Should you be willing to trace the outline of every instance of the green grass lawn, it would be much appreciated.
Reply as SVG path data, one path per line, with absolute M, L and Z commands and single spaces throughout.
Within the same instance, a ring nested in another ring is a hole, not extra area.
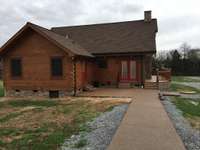
M 182 91 L 187 91 L 187 92 L 191 91 L 195 91 L 196 93 L 200 93 L 200 89 L 199 89 L 192 87 L 180 84 L 172 83 L 170 85 L 170 90 L 173 91 L 181 92 Z
M 200 117 L 200 102 L 196 101 L 195 101 L 192 99 L 177 97 L 175 97 L 173 102 L 174 102 L 177 107 L 178 108 L 182 111 L 185 116 L 195 116 Z
M 186 76 L 172 76 L 172 81 L 177 82 L 200 82 L 200 79 L 193 79 Z
M 15 149 L 26 150 L 53 150 L 57 149 L 61 146 L 65 139 L 71 137 L 71 135 L 77 134 L 81 131 L 86 132 L 89 130 L 85 123 L 91 120 L 101 113 L 111 109 L 114 106 L 120 103 L 112 103 L 108 101 L 104 101 L 94 102 L 92 100 L 88 100 L 73 98 L 65 100 L 13 100 L 0 102 L 0 149 L 6 149 L 11 150 Z M 75 147 L 83 147 L 88 142 L 82 139 L 73 146 Z
M 183 112 L 184 117 L 188 119 L 191 124 L 194 128 L 200 129 L 200 101 L 195 100 L 193 99 L 184 98 L 178 97 L 174 97 L 172 102 L 176 105 L 177 108 Z M 200 98 L 198 99 L 200 100 Z
M 182 111 L 184 116 L 191 124 L 194 128 L 200 129 L 200 96 L 198 100 L 197 99 L 193 99 L 178 97 L 173 97 L 173 98 L 172 102 L 175 104 L 178 109 Z M 172 80 L 173 81 L 170 86 L 170 90 L 172 91 L 183 92 L 183 91 L 188 92 L 194 91 L 197 93 L 195 94 L 200 94 L 200 89 L 199 89 L 192 87 L 180 84 L 177 84 L 183 82 L 200 82 L 200 80 L 196 79 L 192 79 L 187 77 L 181 76 L 174 76 L 173 75 Z M 177 82 L 178 83 L 174 83 L 175 82 Z
M 4 94 L 3 81 L 0 81 L 0 97 L 3 97 L 4 95 Z

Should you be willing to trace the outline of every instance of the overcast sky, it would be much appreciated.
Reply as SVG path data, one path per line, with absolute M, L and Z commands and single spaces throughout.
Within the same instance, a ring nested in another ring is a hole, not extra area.
M 126 21 L 128 20 L 143 19 L 143 10 L 152 10 L 153 18 L 158 18 L 158 24 L 157 47 L 158 50 L 165 50 L 179 47 L 181 43 L 186 42 L 193 47 L 200 47 L 200 0 L 169 0 L 165 1 L 157 0 L 36 0 L 32 1 L 28 0 L 1 0 L 0 15 L 0 46 L 4 43 L 15 33 L 28 21 L 35 23 L 48 28 L 55 26 L 74 25 L 109 22 Z

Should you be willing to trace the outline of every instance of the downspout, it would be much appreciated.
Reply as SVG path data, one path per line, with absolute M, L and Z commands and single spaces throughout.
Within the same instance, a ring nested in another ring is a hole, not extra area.
M 73 78 L 73 96 L 76 96 L 76 90 L 77 86 L 76 88 L 77 83 L 76 78 L 76 60 L 74 56 L 72 57 L 73 65 L 73 74 L 72 72 L 73 76 L 72 74 Z

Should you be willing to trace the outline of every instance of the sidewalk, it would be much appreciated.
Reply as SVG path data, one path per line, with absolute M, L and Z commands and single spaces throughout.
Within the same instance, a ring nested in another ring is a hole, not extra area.
M 124 117 L 124 118 L 113 139 L 107 150 L 185 150 L 184 146 L 180 138 L 176 132 L 161 103 L 158 98 L 158 92 L 155 90 L 146 90 L 134 89 L 130 92 L 124 91 L 120 94 L 120 91 L 112 94 L 117 95 L 121 95 L 123 92 L 127 94 L 124 96 L 129 96 L 133 97 L 133 101 L 130 105 L 127 112 Z

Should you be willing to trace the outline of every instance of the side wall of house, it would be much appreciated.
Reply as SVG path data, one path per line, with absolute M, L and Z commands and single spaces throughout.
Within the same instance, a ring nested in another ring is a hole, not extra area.
M 32 30 L 29 30 L 18 40 L 14 44 L 10 46 L 8 52 L 5 56 L 3 61 L 4 69 L 4 77 L 3 75 L 5 89 L 8 96 L 9 95 L 16 94 L 16 90 L 19 91 L 24 92 L 24 95 L 33 95 L 38 90 L 37 94 L 42 95 L 42 94 L 47 95 L 49 90 L 59 90 L 63 94 L 70 92 L 73 90 L 72 61 L 70 57 L 62 50 L 50 42 L 42 36 Z M 53 78 L 51 75 L 51 58 L 55 56 L 61 56 L 63 59 L 63 77 L 59 78 Z M 22 62 L 22 77 L 15 79 L 11 77 L 10 62 L 11 58 L 15 58 L 16 57 L 21 58 Z M 30 91 L 27 93 L 23 91 Z

